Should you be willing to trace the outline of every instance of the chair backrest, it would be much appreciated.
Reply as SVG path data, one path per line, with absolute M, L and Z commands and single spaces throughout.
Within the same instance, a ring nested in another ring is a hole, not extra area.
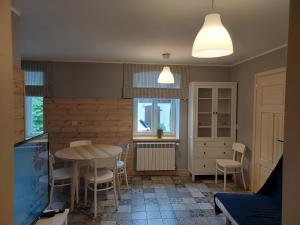
M 80 140 L 76 141 L 70 142 L 70 147 L 74 147 L 83 146 L 92 145 L 92 141 L 90 140 Z
M 130 147 L 129 143 L 120 143 L 119 145 L 122 149 L 122 154 L 120 154 L 119 160 L 125 161 L 123 162 L 126 164 L 129 148 Z
M 233 156 L 233 160 L 239 161 L 237 159 L 237 153 L 240 153 L 241 154 L 240 161 L 243 164 L 244 157 L 246 148 L 247 147 L 243 144 L 235 142 L 234 144 L 233 142 L 232 150 L 234 151 Z
M 117 162 L 120 156 L 120 155 L 115 156 L 117 157 L 113 157 L 102 159 L 91 160 L 90 167 L 93 168 L 95 179 L 97 176 L 97 169 L 100 168 L 111 168 L 113 172 L 114 176 L 114 180 L 115 180 L 115 176 L 117 172 Z

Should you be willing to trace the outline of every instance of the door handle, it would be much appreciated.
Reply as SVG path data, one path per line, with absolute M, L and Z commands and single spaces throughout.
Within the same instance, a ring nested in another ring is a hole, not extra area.
M 284 140 L 282 140 L 278 139 L 277 142 L 285 143 L 284 142 Z

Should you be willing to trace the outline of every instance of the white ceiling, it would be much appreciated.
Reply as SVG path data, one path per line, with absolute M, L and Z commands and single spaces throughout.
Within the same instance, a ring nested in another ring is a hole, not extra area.
M 50 0 L 46 1 L 26 0 L 15 0 L 15 6 L 21 13 L 22 53 L 23 58 L 50 60 L 76 61 L 140 62 L 149 63 L 157 63 L 166 62 L 160 55 L 165 52 L 171 53 L 170 63 L 185 64 L 208 64 L 229 65 L 283 45 L 287 43 L 289 0 L 215 0 L 215 9 L 222 14 L 222 20 L 232 36 L 235 51 L 233 55 L 214 59 L 199 59 L 191 57 L 191 52 L 194 39 L 202 25 L 205 14 L 210 12 L 211 0 Z

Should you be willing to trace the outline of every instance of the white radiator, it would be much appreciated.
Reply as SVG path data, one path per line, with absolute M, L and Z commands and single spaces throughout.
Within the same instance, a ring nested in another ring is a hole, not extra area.
M 175 170 L 175 155 L 176 143 L 164 142 L 166 143 L 158 142 L 144 142 L 142 143 L 138 143 L 136 144 L 137 148 L 137 165 L 136 170 L 139 171 L 143 171 L 164 170 Z

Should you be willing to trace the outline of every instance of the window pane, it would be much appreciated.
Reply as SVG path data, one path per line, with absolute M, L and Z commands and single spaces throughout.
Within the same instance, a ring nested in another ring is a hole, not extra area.
M 44 117 L 43 112 L 43 97 L 33 97 L 32 102 L 32 113 L 33 121 L 32 126 L 34 134 L 35 133 L 43 132 Z
M 137 131 L 139 132 L 150 133 L 153 129 L 153 125 L 152 112 L 153 106 L 152 99 L 138 99 L 137 108 L 137 122 L 136 120 L 137 127 Z
M 39 134 L 43 132 L 44 128 L 44 121 L 43 102 L 43 97 L 26 97 L 26 135 L 28 138 Z
M 44 84 L 44 72 L 38 71 L 25 71 L 25 81 L 24 81 L 26 86 L 43 86 Z
M 157 105 L 159 128 L 163 129 L 163 131 L 168 133 L 172 132 L 173 121 L 172 112 L 172 100 L 165 100 L 159 99 Z

